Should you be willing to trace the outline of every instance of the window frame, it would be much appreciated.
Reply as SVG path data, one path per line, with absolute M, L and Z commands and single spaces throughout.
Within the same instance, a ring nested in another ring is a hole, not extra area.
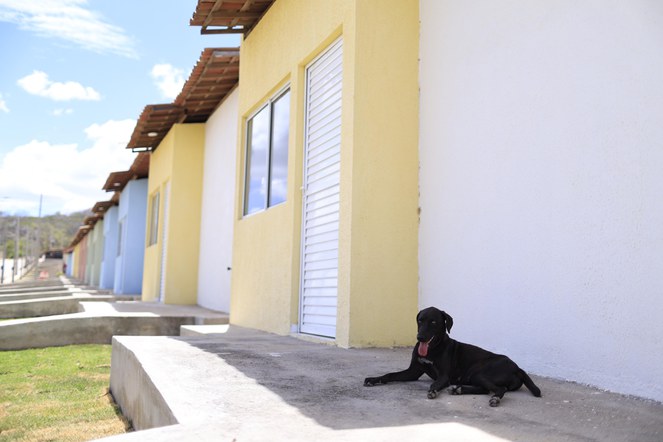
M 246 119 L 244 125 L 245 137 L 243 193 L 242 216 L 245 217 L 266 211 L 270 208 L 287 202 L 287 195 L 284 196 L 283 200 L 272 203 L 272 181 L 275 138 L 274 113 L 274 108 L 276 103 L 285 98 L 287 100 L 288 118 L 287 128 L 288 130 L 288 140 L 286 144 L 286 168 L 289 155 L 290 133 L 290 124 L 292 108 L 291 101 L 292 101 L 290 84 L 287 84 L 272 96 Z M 261 208 L 250 211 L 251 174 L 252 154 L 252 123 L 257 115 L 268 108 L 268 114 L 267 119 L 269 123 L 268 130 L 268 143 L 265 161 L 266 161 L 266 168 L 264 178 L 266 182 L 266 189 Z M 286 169 L 285 182 L 287 188 L 288 174 Z

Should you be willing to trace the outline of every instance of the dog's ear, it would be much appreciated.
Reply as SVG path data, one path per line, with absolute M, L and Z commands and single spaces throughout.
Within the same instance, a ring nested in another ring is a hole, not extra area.
M 421 311 L 419 311 L 416 317 L 417 324 L 418 322 L 419 324 L 420 314 L 421 316 Z
M 447 333 L 449 333 L 453 325 L 453 319 L 450 315 L 443 311 L 442 312 L 442 316 L 444 317 L 446 330 L 447 330 Z

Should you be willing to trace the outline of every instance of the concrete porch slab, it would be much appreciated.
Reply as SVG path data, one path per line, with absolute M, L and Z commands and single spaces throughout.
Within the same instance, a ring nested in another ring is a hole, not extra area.
M 124 412 L 137 429 L 150 429 L 104 439 L 108 442 L 194 440 L 198 441 L 329 440 L 357 441 L 380 440 L 519 441 L 659 441 L 663 439 L 663 404 L 623 396 L 568 382 L 533 376 L 544 397 L 536 399 L 525 389 L 507 394 L 499 408 L 488 407 L 488 396 L 453 396 L 444 394 L 434 400 L 427 399 L 426 394 L 430 381 L 425 377 L 416 382 L 364 387 L 363 378 L 403 369 L 408 365 L 411 349 L 345 349 L 231 326 L 226 333 L 199 337 L 116 337 L 113 342 L 111 370 L 111 391 Z
M 0 303 L 4 302 L 25 300 L 45 298 L 50 298 L 71 295 L 72 291 L 68 289 L 61 289 L 56 290 L 48 291 L 33 291 L 19 292 L 4 294 L 0 294 Z
M 14 284 L 9 287 L 6 285 L 0 285 L 0 295 L 36 292 L 65 291 L 69 288 L 74 286 L 65 286 L 59 281 L 54 281 L 50 284 L 45 282 L 23 283 Z
M 0 321 L 0 350 L 12 350 L 91 343 L 110 344 L 114 335 L 147 335 L 151 336 L 170 335 L 178 335 L 181 325 L 228 323 L 228 314 L 211 311 L 197 306 L 187 306 L 165 305 L 132 301 L 106 302 L 101 301 L 93 302 L 82 301 L 79 297 L 76 301 L 83 311 L 76 313 Z
M 86 293 L 81 293 L 71 294 L 65 296 L 7 301 L 0 302 L 0 318 L 28 318 L 67 314 L 80 312 L 83 308 L 80 301 L 95 302 L 106 302 L 114 300 L 114 296 L 108 295 L 93 295 Z

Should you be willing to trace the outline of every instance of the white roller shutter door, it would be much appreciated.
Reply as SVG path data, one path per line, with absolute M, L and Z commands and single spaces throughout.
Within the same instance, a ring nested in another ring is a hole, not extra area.
M 306 105 L 302 240 L 300 319 L 300 332 L 329 337 L 336 337 L 339 233 L 340 159 L 342 74 L 342 39 L 338 39 L 306 68 Z

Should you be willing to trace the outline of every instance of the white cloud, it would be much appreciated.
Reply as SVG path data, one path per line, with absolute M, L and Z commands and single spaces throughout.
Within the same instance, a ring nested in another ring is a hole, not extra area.
M 127 36 L 122 28 L 106 22 L 102 15 L 94 11 L 87 9 L 88 4 L 87 0 L 0 0 L 0 21 L 8 22 L 17 24 L 22 30 L 34 32 L 43 37 L 60 39 L 97 53 L 110 53 L 131 58 L 138 58 L 133 41 Z
M 2 96 L 2 94 L 0 94 L 0 111 L 7 113 L 9 113 L 10 112 L 8 107 L 5 101 Z
M 48 98 L 57 101 L 84 100 L 92 100 L 96 101 L 101 99 L 100 94 L 91 87 L 86 87 L 77 82 L 69 81 L 64 83 L 54 82 L 49 79 L 47 74 L 41 71 L 33 71 L 33 73 L 18 80 L 17 83 L 27 92 L 31 94 Z
M 57 117 L 63 116 L 65 115 L 69 115 L 73 113 L 73 109 L 69 108 L 61 108 L 53 110 L 52 114 Z
M 77 144 L 52 144 L 48 142 L 34 140 L 7 153 L 0 165 L 0 196 L 8 196 L 12 198 L 0 202 L 0 209 L 6 212 L 21 209 L 34 216 L 38 210 L 39 196 L 43 195 L 49 206 L 63 213 L 91 209 L 96 201 L 108 200 L 112 195 L 101 190 L 110 172 L 128 170 L 136 156 L 126 146 L 135 125 L 135 120 L 128 119 L 120 121 L 112 120 L 102 124 L 93 124 L 84 130 L 91 147 L 82 150 Z M 31 201 L 31 207 L 20 206 L 21 201 Z
M 174 99 L 180 93 L 185 82 L 184 75 L 184 71 L 169 64 L 157 64 L 152 68 L 151 75 L 162 94 L 165 98 Z

